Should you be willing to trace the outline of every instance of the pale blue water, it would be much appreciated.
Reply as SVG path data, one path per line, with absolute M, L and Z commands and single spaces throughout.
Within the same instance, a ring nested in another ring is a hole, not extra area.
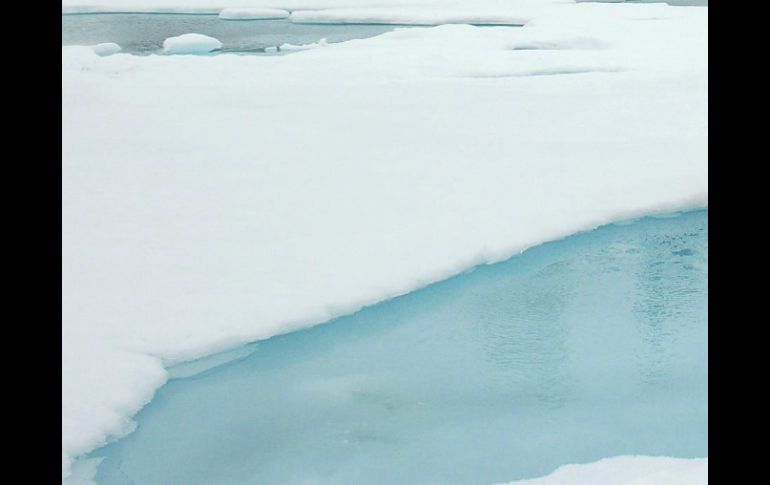
M 99 484 L 486 484 L 547 474 L 562 464 L 594 461 L 610 455 L 637 454 L 700 457 L 708 455 L 708 416 L 707 211 L 697 211 L 670 218 L 646 218 L 629 224 L 613 225 L 538 247 L 502 263 L 484 267 L 309 330 L 293 333 L 251 345 L 251 355 L 190 377 L 172 379 L 137 417 L 138 429 L 131 435 L 91 454 L 105 457 L 97 476 Z

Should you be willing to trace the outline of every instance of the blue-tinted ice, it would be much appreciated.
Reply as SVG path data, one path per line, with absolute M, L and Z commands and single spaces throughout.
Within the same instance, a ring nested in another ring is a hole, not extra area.
M 105 457 L 96 480 L 101 484 L 486 484 L 547 474 L 562 464 L 593 461 L 610 455 L 633 454 L 707 457 L 707 277 L 707 211 L 697 211 L 670 218 L 646 218 L 627 225 L 613 225 L 541 246 L 502 263 L 484 267 L 311 329 L 255 343 L 249 356 L 193 376 L 171 380 L 137 417 L 139 427 L 133 434 L 92 454 Z

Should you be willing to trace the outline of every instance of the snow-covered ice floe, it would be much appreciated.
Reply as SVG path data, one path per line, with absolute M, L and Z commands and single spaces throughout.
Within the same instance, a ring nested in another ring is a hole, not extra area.
M 119 52 L 123 49 L 116 43 L 109 42 L 107 43 L 102 43 L 92 46 L 93 51 L 100 56 L 108 56 Z
M 590 464 L 570 465 L 562 466 L 551 474 L 540 478 L 517 481 L 499 485 L 595 485 L 599 484 L 612 485 L 706 485 L 708 481 L 708 459 L 687 459 L 664 457 L 634 456 L 620 456 L 604 459 Z
M 503 14 L 485 11 L 477 12 L 473 9 L 446 9 L 438 10 L 430 8 L 411 7 L 398 9 L 390 8 L 378 8 L 345 8 L 314 10 L 300 10 L 292 12 L 290 20 L 296 23 L 366 24 L 434 25 L 449 24 L 497 25 L 521 26 L 525 24 L 531 17 L 518 13 Z
M 219 12 L 219 18 L 227 20 L 245 20 L 276 19 L 289 18 L 289 11 L 285 10 L 270 8 L 226 8 Z
M 167 38 L 163 43 L 163 52 L 170 54 L 186 54 L 207 53 L 221 48 L 223 43 L 212 37 L 201 34 L 193 33 L 189 33 L 178 36 Z
M 315 324 L 464 271 L 474 265 L 498 261 L 540 243 L 633 215 L 707 206 L 707 8 L 679 8 L 658 4 L 610 4 L 487 0 L 473 3 L 473 11 L 528 19 L 523 29 L 456 25 L 398 30 L 373 38 L 330 45 L 295 56 L 99 56 L 89 47 L 62 48 L 62 476 L 68 476 L 73 459 L 132 429 L 131 418 L 167 379 L 165 366 Z M 178 8 L 253 7 L 254 2 L 181 1 Z M 340 3 L 306 0 L 302 8 L 351 7 Z M 289 2 L 265 1 L 257 6 L 293 10 Z M 137 8 L 164 2 L 135 2 Z

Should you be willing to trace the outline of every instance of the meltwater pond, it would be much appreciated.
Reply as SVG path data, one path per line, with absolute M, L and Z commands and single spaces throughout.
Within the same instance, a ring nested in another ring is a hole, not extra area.
M 666 218 L 647 218 L 621 225 L 612 225 L 535 248 L 502 263 L 483 267 L 317 327 L 252 344 L 246 357 L 191 375 L 172 379 L 137 416 L 138 427 L 134 433 L 91 454 L 103 459 L 96 478 L 99 484 L 486 484 L 544 475 L 563 464 L 589 462 L 608 456 L 634 454 L 698 457 L 708 456 L 707 282 L 708 278 L 707 211 L 697 211 Z

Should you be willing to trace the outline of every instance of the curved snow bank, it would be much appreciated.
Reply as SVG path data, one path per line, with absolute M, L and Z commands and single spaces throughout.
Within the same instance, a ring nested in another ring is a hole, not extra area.
M 222 47 L 222 43 L 218 39 L 201 34 L 193 33 L 189 33 L 178 36 L 165 39 L 163 43 L 163 49 L 165 53 L 172 54 L 184 54 L 207 53 Z
M 224 8 L 219 14 L 219 18 L 227 20 L 246 20 L 269 19 L 280 19 L 289 17 L 289 12 L 285 10 L 268 8 Z
M 462 25 L 397 30 L 374 38 L 333 44 L 295 56 L 97 56 L 90 47 L 62 48 L 62 473 L 67 476 L 72 459 L 131 429 L 130 418 L 167 378 L 163 366 L 311 325 L 458 273 L 476 264 L 499 261 L 534 245 L 618 219 L 654 212 L 706 206 L 708 194 L 707 141 L 707 8 L 567 3 L 519 28 L 479 28 Z
M 102 43 L 92 46 L 93 51 L 100 56 L 108 56 L 120 52 L 122 49 L 118 44 L 109 42 L 111 43 Z
M 498 485 L 594 485 L 598 484 L 611 485 L 706 485 L 708 481 L 708 458 L 694 459 L 687 459 L 664 457 L 636 456 L 620 456 L 601 460 L 594 463 L 562 466 L 550 475 L 540 478 L 517 481 Z

